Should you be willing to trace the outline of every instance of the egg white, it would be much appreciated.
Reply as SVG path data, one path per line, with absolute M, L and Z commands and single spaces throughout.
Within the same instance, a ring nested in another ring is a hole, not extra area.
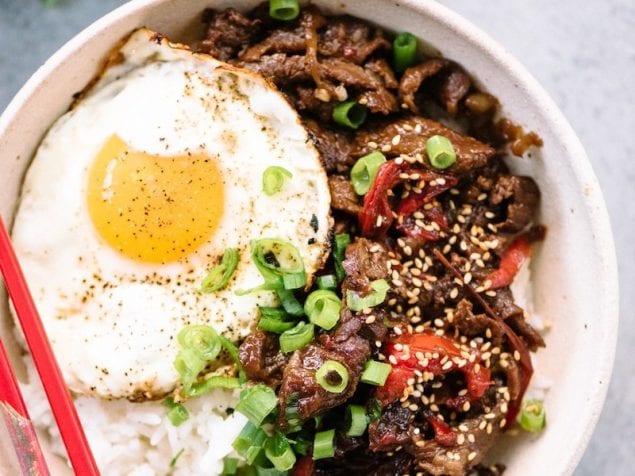
M 249 254 L 249 240 L 273 236 L 293 243 L 301 252 L 309 280 L 325 259 L 331 222 L 328 183 L 318 155 L 296 113 L 279 92 L 260 77 L 176 45 L 147 29 L 137 30 L 113 56 L 105 70 L 68 113 L 61 117 L 44 137 L 27 174 L 13 229 L 15 247 L 57 358 L 71 391 L 103 397 L 137 399 L 158 398 L 173 390 L 179 378 L 172 364 L 178 349 L 175 336 L 187 324 L 208 324 L 234 341 L 253 331 L 258 305 L 273 305 L 276 299 L 269 291 L 237 297 L 236 290 L 253 288 L 263 281 Z M 107 138 L 115 133 L 134 149 L 167 157 L 199 150 L 217 158 L 225 190 L 225 208 L 219 227 L 211 239 L 186 258 L 166 265 L 133 261 L 112 248 L 98 235 L 87 209 L 87 172 Z M 196 292 L 203 277 L 229 246 L 240 249 L 239 265 L 227 288 L 211 295 Z M 279 193 L 269 197 L 261 191 L 262 171 L 270 165 L 280 165 L 294 174 Z

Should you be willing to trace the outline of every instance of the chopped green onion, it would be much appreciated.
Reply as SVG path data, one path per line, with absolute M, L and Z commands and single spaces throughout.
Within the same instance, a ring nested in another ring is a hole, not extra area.
M 313 452 L 313 459 L 316 460 L 332 457 L 334 456 L 335 452 L 334 440 L 335 436 L 335 429 L 315 433 Z
M 347 405 L 345 420 L 346 434 L 348 436 L 361 436 L 365 433 L 368 422 L 368 418 L 366 414 L 366 409 L 360 405 Z
M 326 360 L 316 372 L 316 380 L 320 385 L 321 387 L 329 392 L 338 394 L 343 392 L 347 388 L 349 380 L 349 373 L 346 367 L 339 362 L 332 360 Z
M 181 403 L 176 403 L 172 397 L 168 397 L 163 401 L 163 405 L 168 408 L 167 416 L 170 421 L 173 425 L 177 427 L 189 418 L 189 413 L 185 407 Z
M 265 307 L 259 307 L 261 317 L 258 324 L 258 327 L 263 330 L 280 334 L 281 333 L 295 326 L 296 322 L 290 319 L 289 315 L 283 308 Z
M 185 448 L 183 448 L 177 452 L 175 456 L 171 459 L 170 464 L 169 463 L 170 468 L 174 468 L 176 465 L 178 461 L 178 460 L 184 452 L 185 450 Z
M 417 54 L 417 40 L 415 36 L 409 33 L 405 32 L 397 35 L 393 42 L 393 61 L 396 71 L 400 73 L 404 71 L 415 63 Z
M 280 334 L 292 328 L 296 325 L 296 322 L 287 320 L 264 317 L 261 317 L 258 324 L 258 327 L 263 330 L 269 332 Z
M 260 454 L 262 450 L 262 447 L 267 438 L 267 434 L 262 429 L 255 425 L 249 421 L 243 428 L 238 436 L 232 444 L 232 446 L 240 456 L 244 458 L 249 465 L 253 464 Z
M 372 360 L 369 360 L 365 365 L 360 380 L 365 383 L 378 386 L 382 386 L 385 384 L 386 380 L 392 369 L 392 368 L 389 364 Z
M 300 8 L 298 0 L 269 0 L 269 15 L 273 18 L 279 20 L 288 21 L 297 18 L 300 12 Z
M 284 289 L 290 290 L 297 289 L 301 288 L 305 286 L 307 281 L 305 271 L 300 273 L 290 274 L 286 274 L 282 275 Z
M 524 402 L 523 402 L 520 414 L 518 420 L 521 427 L 528 432 L 536 432 L 540 431 L 545 427 L 546 421 L 546 415 L 543 402 L 539 400 L 529 400 Z
M 365 107 L 353 100 L 343 102 L 335 106 L 333 110 L 332 117 L 335 122 L 339 124 L 353 129 L 357 129 L 365 122 L 367 115 L 367 111 Z
M 242 366 L 242 363 L 239 357 L 239 352 L 237 346 L 223 335 L 219 336 L 222 346 L 229 355 L 232 360 L 235 364 L 238 370 L 238 379 L 241 384 L 247 381 L 246 375 Z
M 440 169 L 446 169 L 456 162 L 457 157 L 451 142 L 446 137 L 439 135 L 435 135 L 426 140 L 426 153 L 433 168 Z
M 273 467 L 267 467 L 257 466 L 255 469 L 255 476 L 288 476 L 288 471 L 281 471 Z M 241 475 L 242 476 L 252 476 L 251 474 Z
M 264 420 L 277 406 L 278 400 L 274 391 L 270 388 L 262 384 L 259 384 L 241 391 L 240 400 L 236 406 L 235 409 L 244 415 L 255 425 L 261 425 Z
M 182 349 L 193 349 L 199 352 L 202 358 L 208 361 L 215 359 L 222 349 L 222 343 L 217 333 L 212 327 L 204 325 L 188 325 L 181 330 L 177 336 L 177 340 Z
M 304 432 L 301 432 L 293 438 L 295 442 L 293 445 L 296 454 L 307 455 L 312 442 L 309 435 L 304 434 Z
M 322 275 L 317 278 L 317 284 L 319 289 L 334 290 L 337 288 L 337 279 L 336 275 L 332 274 Z
M 239 459 L 230 457 L 225 457 L 223 460 L 223 468 L 221 476 L 232 476 L 237 474 Z
M 199 292 L 204 293 L 211 293 L 225 288 L 236 269 L 239 259 L 239 253 L 237 248 L 227 248 L 224 253 L 220 264 L 214 267 L 203 280 L 200 287 Z
M 304 305 L 304 310 L 311 322 L 327 330 L 331 329 L 336 325 L 339 320 L 341 307 L 341 301 L 337 295 L 332 291 L 328 290 L 316 290 L 309 294 Z
M 283 353 L 291 352 L 303 348 L 313 339 L 314 333 L 314 325 L 301 321 L 294 327 L 282 333 L 279 339 L 280 348 Z
M 346 300 L 349 308 L 354 311 L 359 311 L 376 306 L 384 302 L 389 286 L 385 279 L 379 279 L 369 283 L 373 291 L 366 296 L 360 296 L 351 290 L 347 290 Z
M 369 190 L 372 185 L 380 167 L 386 160 L 385 156 L 380 151 L 374 151 L 369 154 L 362 157 L 355 163 L 350 172 L 350 176 L 355 192 L 359 195 L 365 195 Z
M 264 193 L 270 196 L 279 192 L 282 188 L 286 180 L 292 178 L 292 173 L 282 167 L 276 166 L 270 166 L 265 169 L 262 178 L 262 185 Z
M 215 388 L 222 388 L 231 389 L 240 387 L 241 383 L 239 378 L 227 376 L 211 376 L 202 382 L 193 384 L 189 390 L 184 392 L 187 397 L 197 397 L 209 392 L 211 390 Z
M 350 243 L 350 235 L 346 233 L 335 235 L 333 248 L 334 248 L 333 254 L 334 264 L 336 274 L 338 281 L 342 281 L 345 276 L 345 271 L 343 267 L 342 262 L 344 259 L 345 250 Z
M 302 305 L 297 299 L 291 290 L 279 289 L 276 293 L 280 301 L 282 306 L 287 313 L 293 316 L 299 317 L 304 315 L 304 310 Z
M 173 364 L 180 376 L 181 384 L 185 393 L 189 392 L 192 386 L 197 379 L 199 374 L 204 370 L 207 365 L 207 361 L 201 356 L 200 352 L 192 348 L 187 348 L 179 351 L 175 359 Z
M 293 468 L 296 460 L 295 455 L 287 438 L 283 436 L 280 432 L 276 432 L 273 437 L 270 437 L 265 444 L 264 448 L 266 456 L 278 471 L 287 471 Z
M 378 420 L 381 416 L 382 412 L 382 407 L 381 403 L 378 399 L 374 399 L 369 403 L 368 414 L 369 420 L 370 422 L 374 422 Z
M 287 284 L 292 284 L 297 287 L 303 287 L 306 283 L 306 277 L 302 258 L 297 248 L 289 242 L 274 238 L 266 238 L 258 240 L 251 241 L 251 246 L 252 258 L 256 266 L 265 279 L 265 284 L 259 289 L 277 290 L 285 288 L 284 275 L 299 275 Z

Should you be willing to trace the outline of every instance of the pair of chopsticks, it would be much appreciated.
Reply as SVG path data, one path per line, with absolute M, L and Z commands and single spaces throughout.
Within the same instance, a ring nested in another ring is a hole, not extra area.
M 8 232 L 0 216 L 0 270 L 31 353 L 73 468 L 77 475 L 86 476 L 98 476 L 99 472 L 84 433 L 71 397 L 51 348 L 43 326 L 11 244 Z M 22 417 L 28 420 L 28 414 L 4 349 L 0 341 L 0 381 L 2 385 L 0 397 Z M 43 471 L 47 471 L 42 457 Z

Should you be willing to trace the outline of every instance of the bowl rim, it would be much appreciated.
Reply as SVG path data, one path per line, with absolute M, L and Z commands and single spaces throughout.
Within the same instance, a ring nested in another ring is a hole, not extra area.
M 602 363 L 593 377 L 599 383 L 589 392 L 590 402 L 594 407 L 587 417 L 583 432 L 572 436 L 569 445 L 575 449 L 567 454 L 563 465 L 566 475 L 573 472 L 584 454 L 600 416 L 606 398 L 614 363 L 618 333 L 619 313 L 619 292 L 616 251 L 606 204 L 596 176 L 581 142 L 566 118 L 545 90 L 520 61 L 489 35 L 456 12 L 436 1 L 416 0 L 400 0 L 399 5 L 408 8 L 432 19 L 453 31 L 459 32 L 495 60 L 506 75 L 514 80 L 518 85 L 557 127 L 557 134 L 569 152 L 568 157 L 577 157 L 570 164 L 576 181 L 587 185 L 598 193 L 589 194 L 582 207 L 587 213 L 598 249 L 597 260 L 602 263 L 605 310 L 604 316 L 606 335 L 603 347 L 594 350 Z M 10 130 L 14 118 L 28 100 L 46 80 L 50 73 L 76 53 L 79 48 L 91 38 L 106 30 L 110 24 L 165 0 L 130 0 L 96 20 L 65 43 L 37 69 L 15 95 L 0 116 L 0 139 Z

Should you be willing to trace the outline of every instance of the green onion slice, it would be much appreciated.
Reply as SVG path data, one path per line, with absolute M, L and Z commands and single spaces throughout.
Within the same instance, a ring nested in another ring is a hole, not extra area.
M 338 281 L 342 281 L 345 276 L 345 271 L 342 264 L 346 248 L 350 243 L 350 235 L 346 233 L 335 235 L 333 247 L 334 249 L 333 253 L 334 263 L 336 274 Z
M 333 274 L 323 275 L 317 278 L 317 284 L 319 289 L 332 290 L 338 289 L 337 288 L 338 281 L 336 275 Z
M 251 241 L 252 258 L 256 266 L 265 279 L 265 283 L 262 289 L 266 289 L 275 290 L 285 288 L 285 289 L 296 289 L 302 287 L 306 284 L 306 276 L 303 261 L 297 248 L 289 242 L 274 238 L 266 238 L 258 240 Z M 298 275 L 292 280 L 288 277 L 286 284 L 283 278 L 286 275 Z M 289 285 L 293 285 L 293 288 L 286 287 L 285 284 Z
M 404 71 L 416 62 L 417 52 L 417 40 L 415 36 L 407 32 L 403 32 L 396 36 L 393 42 L 393 61 L 396 71 L 400 73 Z
M 270 388 L 262 384 L 258 384 L 254 386 L 243 390 L 240 395 L 240 400 L 236 406 L 236 410 L 243 414 L 255 425 L 261 425 L 264 420 L 277 406 L 278 400 L 274 391 Z
M 227 285 L 237 267 L 239 259 L 239 253 L 237 248 L 227 248 L 224 253 L 220 264 L 214 267 L 203 280 L 200 287 L 199 292 L 204 293 L 209 293 L 224 289 Z
M 332 291 L 328 290 L 316 290 L 309 294 L 304 305 L 304 310 L 311 322 L 327 330 L 331 329 L 336 325 L 339 320 L 341 307 L 342 307 L 341 301 L 337 295 Z
M 365 383 L 378 386 L 382 386 L 385 384 L 386 380 L 392 369 L 392 368 L 389 364 L 372 360 L 369 360 L 365 365 L 360 380 Z
M 381 402 L 377 399 L 373 399 L 368 406 L 368 416 L 370 422 L 374 422 L 378 420 L 381 416 L 382 412 L 382 407 Z
M 287 313 L 293 316 L 299 317 L 304 315 L 304 310 L 302 305 L 295 296 L 291 290 L 283 289 L 278 289 L 276 292 L 278 298 L 282 306 Z
M 283 353 L 291 352 L 302 348 L 309 344 L 313 338 L 314 334 L 314 325 L 301 321 L 294 327 L 282 333 L 279 339 L 280 348 Z
M 198 397 L 216 388 L 223 388 L 230 389 L 239 388 L 241 384 L 240 378 L 218 375 L 216 376 L 211 376 L 199 383 L 194 383 L 189 390 L 184 392 L 186 397 Z
M 334 456 L 335 452 L 334 440 L 335 436 L 335 430 L 331 429 L 326 431 L 318 432 L 315 435 L 314 442 L 313 455 L 313 459 L 316 460 L 332 457 Z
M 380 151 L 374 151 L 369 154 L 358 159 L 352 168 L 350 174 L 351 181 L 355 192 L 359 195 L 365 195 L 370 189 L 380 167 L 386 160 L 385 156 Z
M 290 315 L 282 308 L 268 307 L 259 307 L 260 315 L 261 316 L 258 325 L 258 327 L 263 330 L 279 334 L 295 326 L 296 322 L 290 319 Z
M 221 476 L 232 476 L 237 474 L 239 459 L 230 457 L 225 457 L 223 460 L 223 468 Z
M 177 336 L 177 340 L 182 349 L 192 349 L 198 352 L 202 358 L 209 361 L 215 359 L 222 349 L 222 343 L 219 336 L 212 327 L 204 325 L 188 325 L 181 330 Z
M 287 438 L 283 436 L 280 432 L 277 432 L 267 440 L 264 446 L 266 456 L 278 471 L 288 471 L 294 467 L 296 460 L 296 456 Z
M 426 140 L 426 153 L 433 168 L 440 169 L 446 169 L 456 162 L 457 157 L 451 142 L 445 136 L 435 135 Z
M 297 18 L 300 12 L 300 8 L 298 0 L 269 0 L 269 15 L 273 18 L 278 20 L 287 21 Z
M 385 279 L 379 279 L 369 283 L 372 290 L 371 293 L 363 297 L 359 295 L 351 290 L 347 290 L 346 300 L 349 308 L 354 311 L 361 311 L 378 305 L 384 302 L 389 286 Z
M 336 123 L 353 129 L 357 129 L 365 122 L 367 115 L 367 111 L 365 107 L 353 100 L 349 101 L 343 102 L 335 106 L 333 110 L 332 117 Z
M 260 454 L 262 450 L 263 445 L 267 438 L 267 434 L 262 429 L 255 425 L 249 421 L 243 428 L 238 436 L 232 444 L 232 446 L 240 456 L 246 460 L 249 465 L 253 464 Z
M 346 410 L 345 421 L 346 435 L 354 437 L 361 436 L 365 433 L 368 423 L 368 418 L 366 414 L 366 409 L 361 405 L 356 405 L 348 405 Z
M 168 408 L 167 416 L 170 421 L 173 425 L 177 427 L 189 418 L 189 413 L 185 407 L 181 403 L 176 403 L 172 397 L 168 397 L 163 401 L 163 405 Z
M 247 381 L 247 378 L 241 363 L 239 356 L 239 352 L 237 346 L 227 338 L 223 336 L 219 336 L 222 345 L 225 350 L 232 360 L 236 366 L 238 370 L 238 379 L 241 384 Z
M 524 402 L 523 402 L 518 419 L 520 426 L 525 430 L 529 432 L 536 432 L 540 431 L 545 427 L 546 421 L 546 415 L 543 402 L 539 400 L 529 400 Z
M 347 388 L 349 380 L 349 373 L 346 367 L 339 362 L 332 360 L 326 360 L 316 372 L 316 380 L 322 388 L 329 392 L 338 394 L 343 392 Z
M 264 193 L 270 196 L 276 194 L 282 189 L 284 182 L 293 176 L 289 171 L 282 167 L 278 166 L 270 166 L 265 169 L 262 178 L 262 185 Z
M 179 351 L 175 359 L 173 364 L 180 376 L 181 384 L 185 393 L 188 393 L 197 379 L 199 374 L 204 370 L 207 365 L 207 362 L 196 349 L 187 348 Z

